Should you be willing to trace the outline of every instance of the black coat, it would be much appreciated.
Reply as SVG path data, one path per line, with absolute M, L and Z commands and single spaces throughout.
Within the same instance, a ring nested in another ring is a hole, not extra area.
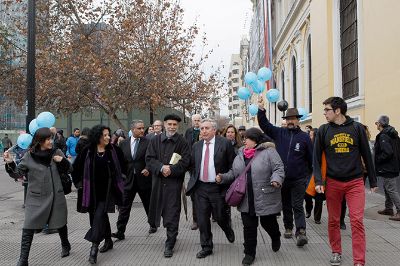
M 398 160 L 395 154 L 395 150 L 393 149 L 394 141 L 398 136 L 398 133 L 392 126 L 385 127 L 377 136 L 374 147 L 375 153 L 375 168 L 377 176 L 390 177 L 395 177 L 399 176 L 399 165 Z
M 222 174 L 228 172 L 231 168 L 236 155 L 233 147 L 231 142 L 225 138 L 218 136 L 215 137 L 214 156 L 214 163 L 216 174 Z M 204 139 L 194 144 L 192 151 L 191 160 L 191 170 L 190 168 L 191 176 L 187 188 L 187 195 L 191 195 L 196 189 L 196 187 L 199 182 L 202 157 L 202 152 L 204 141 Z M 225 184 L 220 186 L 222 191 L 226 190 L 229 184 Z
M 190 128 L 188 128 L 185 133 L 185 136 L 184 136 L 188 144 L 190 149 L 192 149 L 193 145 L 197 142 L 198 142 L 199 139 L 197 137 L 197 140 L 193 140 L 193 134 L 194 128 L 192 127 Z
M 146 164 L 149 168 L 152 174 L 152 190 L 150 202 L 148 220 L 149 218 L 149 224 L 153 224 L 159 227 L 164 206 L 174 206 L 164 211 L 169 213 L 169 215 L 164 215 L 163 222 L 165 227 L 169 224 L 175 222 L 176 216 L 180 213 L 181 207 L 181 190 L 185 175 L 190 163 L 190 154 L 189 147 L 185 139 L 180 134 L 176 133 L 173 137 L 169 138 L 168 139 L 165 133 L 152 137 L 146 153 Z M 163 165 L 168 165 L 173 153 L 178 153 L 182 157 L 177 164 L 171 166 L 171 175 L 165 178 L 160 171 Z
M 93 169 L 90 170 L 90 179 L 91 191 L 95 192 L 96 190 L 95 183 L 94 168 L 96 167 L 93 162 L 94 162 L 96 154 L 96 147 L 87 146 L 82 152 L 78 154 L 73 164 L 73 170 L 71 174 L 74 184 L 78 189 L 77 211 L 83 213 L 87 211 L 82 207 L 82 187 L 84 175 L 84 170 L 86 157 L 88 154 Z M 119 163 L 123 177 L 126 175 L 126 169 L 124 161 L 124 156 L 120 148 L 114 145 L 113 146 L 116 152 L 118 158 L 118 162 L 114 162 L 111 158 L 112 158 L 111 151 L 111 144 L 106 146 L 105 156 L 109 158 L 108 165 L 110 172 L 109 177 L 111 180 L 110 186 L 107 186 L 106 191 L 110 192 L 109 196 L 106 200 L 106 208 L 107 212 L 111 213 L 115 212 L 115 205 L 122 205 L 123 197 L 122 192 L 118 191 L 116 187 L 116 176 L 115 163 Z M 94 211 L 97 205 L 95 193 L 91 193 L 90 198 L 90 204 L 89 211 Z
M 140 173 L 146 168 L 146 163 L 145 159 L 147 147 L 150 142 L 150 140 L 142 136 L 139 141 L 138 147 L 134 158 L 132 158 L 131 143 L 131 138 L 128 138 L 121 142 L 120 147 L 124 155 L 126 167 L 127 167 L 127 178 L 125 181 L 125 189 L 131 190 L 136 182 L 139 189 L 144 190 L 151 188 L 151 176 L 144 176 Z

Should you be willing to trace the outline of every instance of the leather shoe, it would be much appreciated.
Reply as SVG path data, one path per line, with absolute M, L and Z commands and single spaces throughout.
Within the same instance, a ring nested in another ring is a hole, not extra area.
M 93 242 L 90 252 L 89 257 L 89 262 L 92 264 L 96 264 L 97 262 L 98 248 L 98 244 L 94 244 Z
M 111 239 L 110 237 L 110 239 L 106 239 L 103 246 L 101 247 L 99 251 L 101 252 L 99 253 L 104 253 L 111 249 L 113 249 L 113 241 Z
M 226 233 L 225 231 L 225 234 L 229 242 L 232 243 L 235 241 L 235 235 L 233 229 L 230 227 Z
M 111 237 L 116 238 L 119 240 L 124 240 L 125 238 L 125 236 L 123 232 L 119 231 L 115 232 L 117 233 L 113 233 L 112 232 Z
M 390 209 L 384 209 L 382 210 L 378 210 L 377 213 L 383 215 L 393 216 L 394 214 L 393 208 L 392 210 Z
M 201 251 L 196 254 L 196 258 L 200 259 L 203 258 L 204 258 L 212 254 L 214 252 L 211 250 L 206 250 L 202 249 Z
M 170 248 L 166 247 L 164 251 L 164 257 L 167 258 L 171 258 L 173 255 L 173 250 Z
M 150 233 L 148 234 L 152 234 L 157 232 L 157 228 L 155 227 L 150 227 L 148 232 Z

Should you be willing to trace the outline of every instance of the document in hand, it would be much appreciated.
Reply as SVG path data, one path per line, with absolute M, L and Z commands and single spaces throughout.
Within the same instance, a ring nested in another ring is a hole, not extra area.
M 177 153 L 173 153 L 169 163 L 170 165 L 174 165 L 177 164 L 182 157 Z

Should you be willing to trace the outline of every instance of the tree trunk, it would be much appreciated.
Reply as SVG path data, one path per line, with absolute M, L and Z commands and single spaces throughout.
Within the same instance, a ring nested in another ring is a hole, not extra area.
M 109 114 L 107 113 L 112 121 L 119 127 L 117 128 L 120 128 L 124 130 L 125 131 L 127 131 L 126 125 L 125 127 L 123 124 L 116 115 L 115 113 L 113 114 Z

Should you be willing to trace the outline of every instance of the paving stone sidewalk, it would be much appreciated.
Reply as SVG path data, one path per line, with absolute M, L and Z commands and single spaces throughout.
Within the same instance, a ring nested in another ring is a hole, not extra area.
M 214 236 L 214 254 L 204 259 L 196 259 L 195 255 L 200 250 L 199 237 L 199 232 L 190 230 L 191 220 L 191 202 L 188 198 L 189 213 L 187 222 L 182 209 L 178 239 L 173 257 L 169 259 L 163 257 L 164 242 L 166 237 L 164 228 L 160 228 L 155 234 L 149 235 L 144 209 L 139 201 L 134 203 L 126 234 L 126 240 L 114 242 L 114 249 L 104 254 L 99 253 L 97 265 L 235 265 L 241 265 L 243 254 L 243 233 L 240 213 L 232 208 L 232 217 L 234 230 L 236 234 L 236 241 L 232 244 L 227 241 L 222 231 L 215 222 L 211 225 Z M 259 226 L 258 235 L 257 257 L 254 265 L 329 265 L 330 250 L 328 242 L 326 208 L 324 207 L 322 225 L 315 224 L 312 218 L 307 219 L 307 233 L 310 243 L 303 248 L 296 247 L 295 239 L 282 239 L 282 246 L 279 252 L 275 253 L 271 250 L 269 237 L 263 229 Z M 89 225 L 88 215 L 75 212 L 76 196 L 74 192 L 67 196 L 69 211 L 68 223 L 70 241 L 72 245 L 71 255 L 66 258 L 60 259 L 60 242 L 58 234 L 47 235 L 40 233 L 35 235 L 30 256 L 30 265 L 90 265 L 87 260 L 91 244 L 83 239 Z M 393 222 L 375 213 L 383 205 L 384 199 L 382 195 L 368 193 L 367 197 L 365 226 L 367 235 L 367 265 L 400 265 L 400 222 Z M 22 191 L 0 194 L 0 265 L 16 265 L 17 259 L 19 255 L 21 230 L 24 215 L 21 207 L 23 198 Z M 346 218 L 347 230 L 342 231 L 343 255 L 343 265 L 352 265 L 351 252 L 351 233 L 348 216 Z M 113 232 L 116 228 L 115 223 L 118 215 L 113 213 L 110 217 Z M 1 167 L 0 172 L 0 177 L 4 182 L 5 175 Z M 282 218 L 278 219 L 283 232 Z

